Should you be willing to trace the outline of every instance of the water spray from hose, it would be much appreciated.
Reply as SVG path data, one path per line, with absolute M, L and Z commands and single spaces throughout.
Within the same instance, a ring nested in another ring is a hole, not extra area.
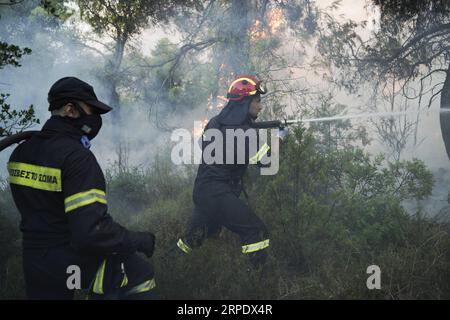
M 303 118 L 295 119 L 273 120 L 267 121 L 255 122 L 252 127 L 259 128 L 273 128 L 278 127 L 282 128 L 286 126 L 301 123 L 324 122 L 353 119 L 376 118 L 383 118 L 390 117 L 403 116 L 409 114 L 415 113 L 418 111 L 401 111 L 397 112 L 390 112 L 368 113 L 330 116 L 326 117 L 312 118 L 301 119 Z M 449 113 L 450 109 L 440 109 L 438 113 Z M 429 113 L 432 111 L 428 111 L 425 113 Z

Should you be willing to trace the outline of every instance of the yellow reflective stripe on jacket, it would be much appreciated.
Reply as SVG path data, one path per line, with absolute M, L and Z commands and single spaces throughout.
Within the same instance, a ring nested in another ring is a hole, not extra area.
M 65 212 L 67 213 L 78 208 L 91 204 L 95 202 L 99 202 L 105 204 L 107 203 L 106 199 L 106 195 L 104 191 L 97 189 L 92 189 L 87 191 L 81 192 L 68 197 L 64 200 L 65 206 Z
M 103 286 L 103 282 L 105 271 L 106 263 L 106 259 L 104 259 L 97 272 L 93 286 L 93 292 L 97 294 L 102 294 L 104 293 Z
M 126 295 L 130 295 L 137 294 L 149 291 L 156 287 L 156 283 L 154 279 L 152 279 L 147 281 L 146 281 L 141 284 L 134 287 L 128 291 L 127 290 Z
M 181 250 L 187 254 L 189 254 L 192 250 L 189 246 L 182 241 L 182 239 L 179 239 L 177 243 L 177 245 Z
M 266 142 L 258 151 L 254 156 L 249 159 L 249 163 L 251 164 L 255 164 L 259 161 L 266 155 L 270 148 Z
M 25 186 L 41 190 L 58 192 L 62 191 L 61 174 L 61 170 L 57 168 L 53 168 L 28 164 L 24 163 L 16 162 L 8 162 L 9 179 L 10 183 L 18 185 Z
M 242 246 L 242 253 L 249 253 L 261 250 L 267 248 L 269 245 L 269 239 L 266 239 L 266 240 L 259 242 Z

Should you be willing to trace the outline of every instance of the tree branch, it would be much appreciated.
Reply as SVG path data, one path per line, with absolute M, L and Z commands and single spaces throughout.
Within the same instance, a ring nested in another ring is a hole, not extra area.
M 427 107 L 427 108 L 431 108 L 430 107 L 436 96 L 442 93 L 443 89 L 442 87 L 438 92 L 434 93 L 429 100 Z M 433 87 L 433 91 L 438 85 L 440 85 L 444 83 L 440 83 Z
M 193 44 L 186 44 L 181 47 L 178 52 L 175 56 L 167 60 L 157 64 L 138 65 L 141 67 L 148 68 L 156 68 L 161 67 L 167 64 L 175 61 L 174 65 L 171 67 L 171 71 L 174 67 L 176 67 L 180 61 L 188 52 L 192 50 L 199 51 L 203 50 L 218 42 L 220 40 L 217 38 L 213 38 Z
M 9 6 L 19 4 L 23 2 L 25 0 L 21 0 L 15 1 L 13 0 L 7 3 L 1 2 L 0 1 L 0 6 Z

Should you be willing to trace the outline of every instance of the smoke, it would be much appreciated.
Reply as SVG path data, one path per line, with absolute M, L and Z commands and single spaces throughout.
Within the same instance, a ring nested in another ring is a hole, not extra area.
M 109 94 L 106 85 L 99 77 L 105 64 L 105 58 L 95 51 L 85 47 L 71 33 L 81 31 L 72 29 L 78 21 L 69 21 L 60 27 L 49 27 L 43 20 L 16 16 L 3 16 L 0 20 L 1 39 L 22 47 L 28 47 L 32 49 L 32 54 L 22 57 L 20 68 L 7 67 L 0 71 L 0 92 L 12 94 L 7 102 L 13 107 L 20 110 L 33 105 L 40 123 L 27 130 L 39 130 L 50 116 L 48 109 L 47 94 L 49 89 L 54 82 L 63 77 L 70 76 L 75 76 L 92 85 L 99 99 L 107 103 Z M 122 120 L 119 125 L 114 125 L 110 114 L 103 116 L 103 127 L 99 134 L 92 142 L 92 150 L 103 169 L 107 168 L 117 161 L 119 149 L 127 151 L 123 155 L 128 166 L 149 166 L 154 157 L 165 145 L 165 141 L 169 140 L 170 132 L 161 131 L 155 127 L 154 119 L 149 118 L 149 106 L 142 102 L 128 101 L 126 96 L 122 108 Z M 166 35 L 161 32 L 156 33 L 146 30 L 140 40 L 146 42 L 142 50 L 148 54 L 158 40 Z M 15 146 L 11 146 L 0 154 L 0 177 L 6 177 L 6 163 Z M 26 26 L 27 31 L 23 32 L 18 31 L 8 35 L 6 29 L 17 24 Z M 193 127 L 194 116 L 190 121 L 183 117 L 184 124 Z M 102 46 L 94 45 L 94 49 L 102 51 Z M 107 37 L 98 40 L 107 43 Z M 88 32 L 84 24 L 81 28 Z
M 23 57 L 20 68 L 8 67 L 0 71 L 0 92 L 11 93 L 9 104 L 21 109 L 33 104 L 41 124 L 30 129 L 39 129 L 49 116 L 46 99 L 48 90 L 55 81 L 64 76 L 75 76 L 93 85 L 99 99 L 106 102 L 109 94 L 105 83 L 101 81 L 99 76 L 105 63 L 105 58 L 95 51 L 82 46 L 72 34 L 74 21 L 70 21 L 61 28 L 52 28 L 40 19 L 23 18 L 16 16 L 3 16 L 0 20 L 0 37 L 8 42 L 23 46 L 30 47 L 33 51 L 31 55 Z M 117 160 L 119 147 L 126 150 L 126 163 L 131 166 L 150 166 L 155 155 L 164 152 L 171 153 L 167 148 L 171 132 L 159 129 L 154 117 L 149 117 L 150 101 L 128 99 L 123 92 L 122 120 L 119 125 L 113 125 L 111 114 L 104 117 L 104 126 L 98 137 L 94 140 L 92 149 L 103 169 L 107 168 Z M 320 74 L 314 74 L 306 65 L 315 54 L 314 43 L 294 41 L 295 36 L 280 30 L 282 46 L 276 51 L 293 67 L 266 73 L 270 77 L 268 84 L 285 90 L 288 85 L 290 93 L 280 96 L 284 114 L 295 117 L 301 105 L 302 90 L 307 89 L 310 93 L 327 91 L 327 85 Z M 443 177 L 450 177 L 448 168 L 449 163 L 440 131 L 439 116 L 437 112 L 421 115 L 417 133 L 417 145 L 410 141 L 402 154 L 403 160 L 415 158 L 421 159 L 443 182 L 435 186 L 433 196 L 442 199 L 447 196 L 448 188 Z M 183 38 L 181 34 L 163 26 L 147 28 L 131 45 L 145 57 L 149 57 L 160 39 L 167 37 L 174 43 L 178 42 Z M 183 110 L 177 109 L 165 119 L 174 128 L 185 128 L 192 129 L 194 122 L 205 119 L 208 101 L 206 99 L 194 107 Z M 370 99 L 369 94 L 364 92 L 359 95 L 349 95 L 342 91 L 334 91 L 334 101 L 348 106 L 348 114 L 372 111 L 367 104 Z M 378 140 L 372 123 L 366 119 L 352 119 L 352 126 L 366 126 L 373 141 L 367 148 L 367 152 L 389 154 L 386 146 Z M 367 13 L 362 4 L 357 4 L 353 1 L 344 1 L 339 12 L 351 13 L 353 19 L 372 19 L 373 15 L 363 16 Z M 11 147 L 0 154 L 0 175 L 5 176 L 7 160 L 14 147 Z M 171 110 L 174 106 L 168 101 L 159 101 L 158 110 Z M 220 11 L 212 11 L 209 21 L 221 21 Z M 16 24 L 25 26 L 24 30 L 17 30 L 13 33 L 7 33 L 8 28 Z M 198 97 L 215 93 L 208 86 L 202 94 L 192 93 Z M 192 77 L 197 81 L 203 81 L 198 87 L 205 87 L 210 81 L 206 79 Z M 184 66 L 183 72 L 190 73 L 198 65 Z M 417 101 L 410 101 L 408 107 L 413 110 L 417 110 Z M 143 89 L 153 94 L 159 89 L 153 86 Z M 439 108 L 436 100 L 431 106 L 431 111 Z M 102 51 L 103 47 L 90 43 L 98 51 Z M 386 105 L 382 105 L 378 112 L 384 112 Z M 278 81 L 283 78 L 288 79 L 281 85 Z M 85 32 L 89 32 L 84 26 L 78 29 Z M 414 115 L 408 115 L 409 120 L 414 121 Z M 212 59 L 209 55 L 201 59 Z M 107 42 L 105 37 L 99 41 Z M 314 101 L 308 105 L 314 107 Z M 260 64 L 267 62 L 261 59 Z

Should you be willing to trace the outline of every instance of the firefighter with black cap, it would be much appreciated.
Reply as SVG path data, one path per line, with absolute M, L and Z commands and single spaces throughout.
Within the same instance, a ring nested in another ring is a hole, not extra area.
M 193 192 L 194 208 L 193 213 L 184 236 L 178 240 L 177 245 L 184 253 L 189 254 L 193 248 L 200 246 L 206 238 L 218 233 L 223 226 L 240 236 L 242 247 L 242 253 L 248 255 L 252 264 L 256 267 L 262 266 L 266 259 L 266 250 L 269 245 L 269 237 L 267 229 L 264 223 L 239 196 L 243 190 L 242 179 L 249 163 L 258 163 L 268 152 L 270 148 L 267 144 L 258 147 L 258 151 L 243 164 L 224 164 L 217 163 L 209 164 L 205 162 L 205 149 L 212 141 L 206 141 L 202 138 L 202 147 L 203 153 L 202 162 L 199 166 Z M 243 75 L 237 77 L 230 85 L 227 96 L 229 102 L 218 115 L 212 118 L 205 127 L 205 132 L 210 129 L 218 129 L 226 136 L 224 130 L 229 129 L 238 129 L 249 130 L 261 110 L 261 95 L 267 92 L 257 77 L 249 75 Z M 248 150 L 247 146 L 241 150 Z M 222 158 L 227 158 L 226 153 Z M 224 153 L 228 151 L 224 147 Z
M 72 299 L 74 294 L 69 279 L 73 270 L 79 270 L 81 288 L 89 290 L 89 297 L 95 299 L 147 299 L 152 296 L 155 285 L 152 266 L 135 252 L 142 252 L 148 257 L 152 256 L 155 242 L 154 235 L 149 232 L 131 232 L 114 221 L 108 213 L 105 189 L 105 180 L 101 169 L 94 155 L 89 149 L 91 141 L 96 137 L 102 125 L 102 115 L 110 111 L 110 107 L 98 100 L 91 85 L 74 77 L 65 77 L 53 84 L 48 94 L 49 110 L 52 114 L 41 130 L 14 150 L 8 162 L 9 180 L 14 201 L 21 215 L 21 230 L 23 234 L 23 264 L 27 296 L 31 299 Z

